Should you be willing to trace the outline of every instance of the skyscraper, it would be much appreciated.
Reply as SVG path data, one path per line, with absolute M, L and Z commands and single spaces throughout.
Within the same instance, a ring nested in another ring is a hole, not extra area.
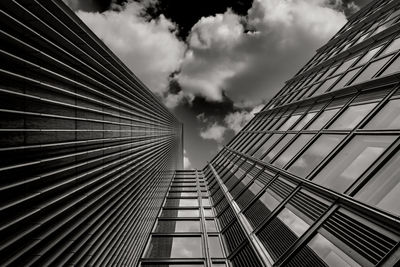
M 308 266 L 395 266 L 400 260 L 400 138 L 400 102 L 399 98 L 400 48 L 400 1 L 375 0 L 349 18 L 348 22 L 329 42 L 319 49 L 315 55 L 243 129 L 202 170 L 182 171 L 182 125 L 146 87 L 60 0 L 0 0 L 0 110 L 1 114 L 0 125 L 0 265 L 21 266 L 29 265 L 44 266 L 154 266 L 161 267 L 205 266 L 209 267 Z
M 400 1 L 377 0 L 372 2 L 351 17 L 346 25 L 326 44 L 316 51 L 315 55 L 279 92 L 203 170 L 206 179 L 229 261 L 236 266 L 393 266 L 399 261 L 400 221 L 400 167 L 400 103 L 399 99 L 400 43 Z M 258 257 L 249 257 L 250 252 Z
M 10 1 L 0 1 L 0 114 L 0 210 L 0 266 L 23 266 L 67 265 L 86 266 L 136 266 L 175 169 L 182 168 L 182 125 L 127 67 L 92 33 L 61 0 L 46 0 Z

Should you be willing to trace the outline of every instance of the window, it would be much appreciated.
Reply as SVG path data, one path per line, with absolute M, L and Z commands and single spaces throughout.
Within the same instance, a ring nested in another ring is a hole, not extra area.
M 173 237 L 161 236 L 163 237 L 156 236 L 152 236 L 146 255 L 146 258 L 199 258 L 203 257 L 201 241 L 201 237 Z
M 182 217 L 180 218 L 189 217 L 199 217 L 199 210 L 197 209 L 164 209 L 162 212 L 161 217 Z
M 223 258 L 224 256 L 222 250 L 221 244 L 218 236 L 208 236 L 208 244 L 210 256 L 213 258 Z
M 324 110 L 311 125 L 309 125 L 307 129 L 310 130 L 319 130 L 324 127 L 324 126 L 339 110 L 339 108 L 333 108 L 335 109 Z
M 313 180 L 316 183 L 341 193 L 345 192 L 348 188 L 385 150 L 396 138 L 393 136 L 356 136 L 323 168 Z
M 302 219 L 295 214 L 287 208 L 285 208 L 276 216 L 298 237 L 299 237 L 305 232 L 306 232 L 309 227 L 309 224 L 308 224 Z
M 293 164 L 291 164 L 288 170 L 289 171 L 299 176 L 304 178 L 309 175 L 314 168 L 339 144 L 345 136 L 339 135 L 322 135 L 296 159 Z
M 282 138 L 268 154 L 264 157 L 263 156 L 263 161 L 268 162 L 286 145 L 294 136 L 294 134 L 288 134 L 283 138 Z
M 281 198 L 271 190 L 269 189 L 268 188 L 265 192 L 259 199 L 270 211 L 272 211 L 279 205 L 282 200 L 282 198 Z
M 298 119 L 301 115 L 293 115 L 291 116 L 287 119 L 287 121 L 277 130 L 281 131 L 285 131 L 289 129 Z
M 318 95 L 325 92 L 337 81 L 339 76 L 338 76 L 331 78 L 322 83 L 320 87 L 312 94 L 313 96 Z
M 367 124 L 366 129 L 400 129 L 400 99 L 395 99 L 388 102 L 371 121 Z
M 373 62 L 368 65 L 361 73 L 352 83 L 353 84 L 363 82 L 368 80 L 372 78 L 388 61 L 390 57 L 387 57 L 380 59 Z
M 194 206 L 198 207 L 198 200 L 196 199 L 179 199 L 179 207 L 187 207 Z
M 393 41 L 392 42 L 382 53 L 383 54 L 387 54 L 391 53 L 400 49 L 400 38 L 398 38 Z
M 298 131 L 300 130 L 318 113 L 316 112 L 311 112 L 307 113 L 293 129 L 294 130 Z
M 202 205 L 205 206 L 211 206 L 210 200 L 207 198 L 202 198 Z
M 214 215 L 211 209 L 204 209 L 204 216 L 207 217 L 214 217 Z
M 331 91 L 338 90 L 338 89 L 342 89 L 354 76 L 359 70 L 359 68 L 358 68 L 351 70 L 344 75 L 342 77 L 332 88 Z
M 354 62 L 358 57 L 353 57 L 353 58 L 346 61 L 338 68 L 336 70 L 333 74 L 334 76 L 334 74 L 338 74 L 343 72 L 349 68 Z
M 197 220 L 159 220 L 155 229 L 155 232 L 160 233 L 165 233 L 184 232 L 200 232 L 200 222 Z
M 381 75 L 386 75 L 397 72 L 400 70 L 400 57 L 398 56 L 394 61 L 390 63 L 389 67 L 387 67 Z
M 347 267 L 362 267 L 350 257 L 322 235 L 317 233 L 308 244 L 307 246 L 311 248 L 326 265 L 334 267 L 340 266 Z
M 397 154 L 387 162 L 382 169 L 377 172 L 367 183 L 355 196 L 355 198 L 361 201 L 366 203 L 377 207 L 387 211 L 395 213 L 396 215 L 400 215 L 400 205 L 399 201 L 400 189 L 400 168 L 399 170 L 400 162 L 400 155 Z
M 282 134 L 273 134 L 257 151 L 254 156 L 254 157 L 259 158 L 267 151 L 268 151 L 271 146 L 279 139 Z
M 273 163 L 276 167 L 283 168 L 300 150 L 314 135 L 310 134 L 301 134 L 291 145 L 284 150 L 284 151 Z
M 364 118 L 376 105 L 376 103 L 369 103 L 371 104 L 356 105 L 350 106 L 339 116 L 329 128 L 330 129 L 350 130 L 357 126 Z

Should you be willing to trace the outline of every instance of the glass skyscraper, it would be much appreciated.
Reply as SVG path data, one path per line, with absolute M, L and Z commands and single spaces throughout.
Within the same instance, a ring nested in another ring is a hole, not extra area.
M 180 267 L 337 266 L 398 266 L 400 258 L 400 1 L 374 0 L 348 19 L 348 23 L 326 44 L 317 50 L 316 54 L 242 130 L 201 170 L 182 170 L 182 125 L 146 87 L 76 16 L 61 0 L 0 0 L 0 200 L 0 266 L 125 266 Z

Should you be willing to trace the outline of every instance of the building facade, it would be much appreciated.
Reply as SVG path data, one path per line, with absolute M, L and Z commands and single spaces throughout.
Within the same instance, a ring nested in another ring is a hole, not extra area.
M 236 267 L 245 266 L 398 266 L 400 257 L 400 138 L 400 1 L 375 0 L 351 17 L 346 25 L 326 44 L 318 50 L 315 55 L 243 129 L 233 139 L 204 169 L 204 175 L 207 182 L 211 200 L 229 264 Z
M 139 260 L 175 170 L 182 167 L 182 125 L 146 87 L 78 18 L 61 0 L 0 0 L 0 170 L 0 266 L 7 266 L 124 266 L 136 266 Z

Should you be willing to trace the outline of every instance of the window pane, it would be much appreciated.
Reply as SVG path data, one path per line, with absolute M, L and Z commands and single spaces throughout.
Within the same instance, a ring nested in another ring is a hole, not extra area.
M 381 54 L 388 54 L 392 52 L 400 49 L 400 38 L 398 38 L 393 41 L 392 42 Z
M 278 142 L 280 143 L 275 144 L 277 145 L 263 158 L 263 161 L 268 162 L 286 145 L 294 136 L 294 134 L 288 134 Z
M 179 206 L 182 207 L 196 206 L 197 208 L 198 204 L 198 200 L 196 199 L 179 199 Z
M 208 241 L 210 256 L 213 258 L 224 258 L 221 245 L 218 236 L 208 236 Z
M 309 226 L 306 222 L 296 215 L 293 212 L 286 208 L 284 208 L 277 216 L 283 223 L 291 229 L 293 233 L 294 233 L 299 237 L 305 232 L 306 232 L 309 227 Z
M 400 167 L 400 155 L 397 154 L 376 174 L 372 177 L 364 187 L 356 194 L 355 198 L 359 200 L 382 209 L 392 212 L 400 216 L 400 203 L 399 199 L 400 193 Z
M 279 205 L 282 200 L 281 198 L 272 191 L 269 189 L 265 190 L 267 191 L 258 199 L 271 211 L 272 211 Z
M 259 159 L 275 142 L 279 139 L 282 134 L 273 134 L 258 150 L 255 154 L 254 157 L 258 158 Z
M 300 150 L 314 135 L 308 134 L 302 134 L 277 158 L 272 164 L 280 168 L 284 167 Z
M 150 245 L 146 254 L 146 258 L 202 258 L 202 254 L 201 237 L 152 237 L 151 240 Z
M 206 223 L 206 230 L 209 232 L 217 232 L 216 224 L 214 220 L 207 220 L 205 221 Z
M 319 130 L 324 127 L 324 126 L 339 110 L 339 108 L 335 108 L 335 109 L 326 110 L 321 113 L 318 117 L 307 129 L 310 130 Z
M 359 70 L 361 68 L 357 68 L 348 72 L 344 75 L 343 76 L 339 81 L 339 82 L 335 84 L 331 90 L 332 91 L 340 89 L 344 87 L 354 76 Z
M 210 200 L 207 198 L 202 198 L 202 205 L 205 206 L 211 206 Z
M 340 193 L 345 192 L 352 183 L 374 162 L 395 139 L 395 136 L 356 136 L 333 158 L 313 180 L 316 183 L 334 190 Z
M 277 130 L 281 131 L 285 131 L 289 129 L 298 119 L 301 115 L 293 115 Z
M 199 210 L 197 209 L 187 209 L 189 210 L 183 209 L 164 209 L 162 212 L 161 217 L 199 217 Z
M 288 170 L 289 171 L 301 177 L 305 178 L 325 157 L 340 143 L 343 138 L 343 135 L 321 135 L 308 149 L 304 151 L 296 161 L 292 164 Z
M 367 124 L 366 128 L 369 129 L 400 129 L 400 99 L 396 99 L 388 102 L 371 121 Z
M 354 84 L 366 81 L 372 78 L 386 63 L 389 59 L 391 57 L 385 57 L 387 58 L 380 59 L 373 62 L 365 68 L 362 72 L 352 83 L 353 84 Z
M 330 129 L 341 129 L 350 130 L 352 129 L 360 123 L 364 118 L 376 105 L 376 103 L 370 103 L 372 104 L 359 105 L 351 106 L 346 109 L 340 116 L 339 118 L 335 120 L 333 124 L 328 128 Z
M 307 113 L 301 120 L 301 121 L 292 129 L 298 131 L 300 130 L 318 113 L 314 112 L 309 112 L 311 113 Z
M 161 220 L 157 222 L 157 226 L 156 227 L 155 232 L 160 233 L 164 233 L 183 232 L 200 232 L 200 222 L 198 221 L 191 221 L 185 220 L 181 221 L 167 220 Z
M 349 267 L 353 266 L 358 267 L 362 267 L 346 254 L 327 239 L 323 236 L 321 234 L 317 233 L 315 237 L 307 244 L 328 266 L 336 267 L 338 266 L 345 267 Z

